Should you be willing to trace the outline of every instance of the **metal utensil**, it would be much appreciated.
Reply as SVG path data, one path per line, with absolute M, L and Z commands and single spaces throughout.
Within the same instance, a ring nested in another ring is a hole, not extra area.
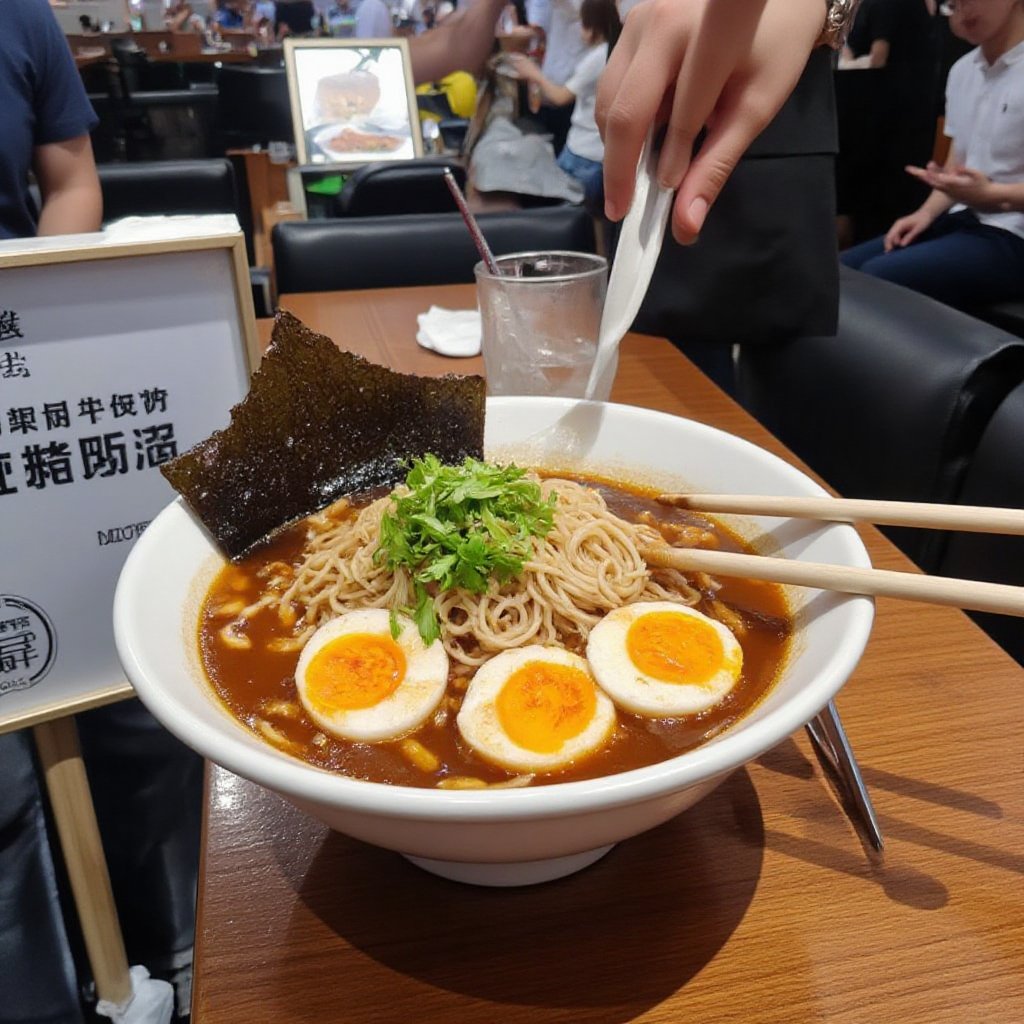
M 884 840 L 871 798 L 863 779 L 834 702 L 830 701 L 823 710 L 808 723 L 806 728 L 816 753 L 826 772 L 837 784 L 843 798 L 842 803 L 855 828 L 877 853 L 882 853 L 884 846 Z

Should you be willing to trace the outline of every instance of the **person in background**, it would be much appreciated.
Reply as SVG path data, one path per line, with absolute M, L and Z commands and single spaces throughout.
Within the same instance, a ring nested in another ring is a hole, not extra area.
M 841 61 L 844 66 L 873 68 L 892 67 L 929 71 L 935 55 L 932 20 L 935 14 L 935 0 L 862 0 L 842 52 Z
M 525 0 L 528 24 L 544 31 L 544 55 L 541 69 L 545 77 L 555 85 L 563 86 L 572 74 L 587 47 L 581 35 L 579 11 L 582 0 Z M 556 155 L 560 153 L 565 143 L 571 122 L 572 104 L 560 106 L 544 101 L 537 112 L 537 118 L 551 136 Z
M 394 27 L 391 12 L 382 0 L 361 0 L 355 15 L 355 22 L 354 37 L 359 38 L 388 38 L 393 35 Z
M 594 107 L 598 81 L 607 61 L 608 50 L 618 37 L 621 27 L 615 0 L 582 0 L 580 11 L 580 31 L 587 48 L 566 83 L 560 86 L 547 78 L 537 64 L 522 54 L 512 54 L 509 58 L 520 77 L 537 85 L 545 101 L 559 107 L 573 105 L 570 127 L 565 145 L 558 157 L 558 165 L 584 187 L 584 203 L 591 208 L 598 207 L 603 193 L 602 178 L 603 145 L 594 117 Z
M 875 69 L 876 75 L 859 98 L 864 120 L 858 124 L 858 111 L 849 111 L 842 127 L 850 137 L 840 151 L 839 178 L 844 195 L 841 212 L 851 212 L 858 238 L 869 237 L 903 211 L 924 201 L 926 190 L 902 170 L 908 164 L 923 165 L 931 156 L 941 101 L 939 69 L 938 34 L 935 27 L 935 0 L 863 0 L 853 23 L 839 66 L 845 69 Z
M 213 10 L 212 21 L 219 29 L 240 30 L 245 27 L 245 16 L 237 0 L 213 0 L 212 4 Z
M 165 12 L 165 26 L 168 30 L 176 32 L 196 32 L 201 33 L 205 31 L 205 23 L 202 17 L 194 12 L 192 5 L 185 0 L 170 5 Z
M 416 85 L 439 81 L 455 71 L 480 72 L 493 47 L 495 39 L 495 26 L 507 0 L 472 0 L 474 2 L 461 4 L 434 28 L 410 39 L 409 44 L 413 80 Z
M 263 40 L 268 42 L 274 35 L 274 27 L 276 19 L 276 3 L 272 0 L 256 0 L 249 8 L 247 14 L 247 26 Z
M 907 167 L 909 173 L 932 189 L 919 209 L 896 220 L 886 234 L 845 251 L 840 258 L 845 265 L 921 292 L 960 309 L 971 310 L 989 303 L 1024 297 L 1024 103 L 1024 0 L 949 0 L 952 31 L 977 47 L 954 63 L 947 80 L 945 131 L 952 141 L 944 169 L 930 162 L 926 167 Z
M 45 0 L 0 0 L 4 28 L 0 36 L 0 193 L 0 238 L 63 234 L 96 231 L 100 228 L 102 203 L 89 132 L 98 124 L 65 38 Z M 29 170 L 34 171 L 42 199 L 37 218 L 29 192 Z

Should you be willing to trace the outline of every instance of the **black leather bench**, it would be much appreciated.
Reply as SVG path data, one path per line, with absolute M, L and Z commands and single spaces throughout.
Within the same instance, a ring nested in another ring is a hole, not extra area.
M 996 327 L 896 285 L 845 268 L 841 274 L 839 326 L 837 336 L 799 338 L 780 345 L 741 348 L 738 367 L 739 398 L 775 434 L 844 496 L 934 502 L 956 502 L 989 420 L 1011 390 L 1024 380 L 1024 341 Z M 885 532 L 926 571 L 935 571 L 947 538 L 931 531 L 890 528 Z

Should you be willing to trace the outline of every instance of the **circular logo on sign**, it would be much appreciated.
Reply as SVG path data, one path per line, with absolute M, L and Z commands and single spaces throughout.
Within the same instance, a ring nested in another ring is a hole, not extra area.
M 55 660 L 57 649 L 56 632 L 50 619 L 40 607 L 27 599 L 14 595 L 0 594 L 0 696 L 6 693 L 30 688 L 43 679 L 50 670 Z

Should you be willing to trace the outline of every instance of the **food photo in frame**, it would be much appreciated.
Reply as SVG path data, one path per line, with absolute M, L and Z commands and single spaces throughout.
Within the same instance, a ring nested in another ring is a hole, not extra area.
M 423 155 L 407 40 L 403 39 L 286 39 L 285 54 L 298 163 L 356 167 L 367 162 L 408 160 Z

